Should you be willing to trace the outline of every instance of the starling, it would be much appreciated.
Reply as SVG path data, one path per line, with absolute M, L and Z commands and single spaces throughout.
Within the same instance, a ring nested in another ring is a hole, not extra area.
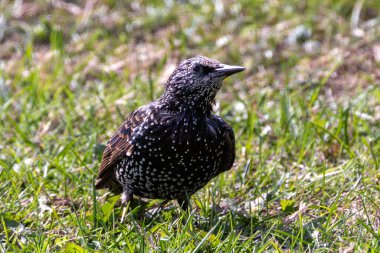
M 97 189 L 107 188 L 115 192 L 122 192 L 121 200 L 123 204 L 130 201 L 134 195 L 145 198 L 170 200 L 176 199 L 181 207 L 186 210 L 188 206 L 189 197 L 204 186 L 214 177 L 232 167 L 235 157 L 235 140 L 233 130 L 221 117 L 213 114 L 212 107 L 215 96 L 222 84 L 224 78 L 231 75 L 244 70 L 244 67 L 226 65 L 214 60 L 201 56 L 184 60 L 169 78 L 165 85 L 164 93 L 160 98 L 139 108 L 130 114 L 118 130 L 108 142 L 104 152 L 96 184 Z

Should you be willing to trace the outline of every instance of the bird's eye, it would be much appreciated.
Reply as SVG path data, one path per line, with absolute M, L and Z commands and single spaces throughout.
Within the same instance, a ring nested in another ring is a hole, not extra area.
M 212 68 L 205 66 L 200 65 L 196 65 L 193 67 L 193 71 L 197 73 L 203 74 L 207 74 L 213 70 Z
M 201 68 L 203 68 L 199 65 L 195 65 L 193 68 L 193 71 L 196 72 L 201 72 Z

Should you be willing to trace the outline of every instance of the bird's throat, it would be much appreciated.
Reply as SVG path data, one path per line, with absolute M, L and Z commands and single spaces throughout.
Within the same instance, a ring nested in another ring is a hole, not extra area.
M 181 114 L 199 118 L 206 117 L 210 116 L 213 110 L 214 98 L 197 99 L 189 97 L 183 98 L 174 97 L 170 95 L 165 94 L 159 99 L 159 103 L 163 106 L 162 107 L 169 111 L 174 112 Z

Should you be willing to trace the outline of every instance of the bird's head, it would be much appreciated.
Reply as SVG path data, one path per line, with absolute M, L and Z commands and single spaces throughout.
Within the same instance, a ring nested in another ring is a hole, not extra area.
M 206 57 L 199 56 L 197 57 L 188 59 L 180 63 L 176 70 L 173 73 L 168 80 L 165 86 L 165 90 L 163 98 L 181 110 L 185 108 L 192 110 L 200 109 L 201 110 L 210 108 L 217 92 L 220 88 L 224 79 L 233 74 L 243 71 L 246 68 L 239 66 L 233 66 L 227 65 Z

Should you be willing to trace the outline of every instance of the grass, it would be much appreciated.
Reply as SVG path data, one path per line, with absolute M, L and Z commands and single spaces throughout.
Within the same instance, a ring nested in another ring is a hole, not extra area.
M 138 0 L 131 4 L 101 0 L 82 2 L 15 2 L 1 1 L 0 6 L 0 194 L 0 252 L 286 252 L 378 252 L 380 248 L 380 88 L 380 14 L 380 5 L 375 1 L 242 1 L 238 3 L 217 1 L 194 1 L 183 3 Z M 223 116 L 234 128 L 237 141 L 237 159 L 233 169 L 216 178 L 191 198 L 192 212 L 187 215 L 172 202 L 155 216 L 149 214 L 161 201 L 137 202 L 121 223 L 122 209 L 116 203 L 119 197 L 109 195 L 104 191 L 94 192 L 94 183 L 105 142 L 132 110 L 160 96 L 163 84 L 179 60 L 196 55 L 206 55 L 226 63 L 247 66 L 246 72 L 227 79 L 217 99 L 216 113 Z

